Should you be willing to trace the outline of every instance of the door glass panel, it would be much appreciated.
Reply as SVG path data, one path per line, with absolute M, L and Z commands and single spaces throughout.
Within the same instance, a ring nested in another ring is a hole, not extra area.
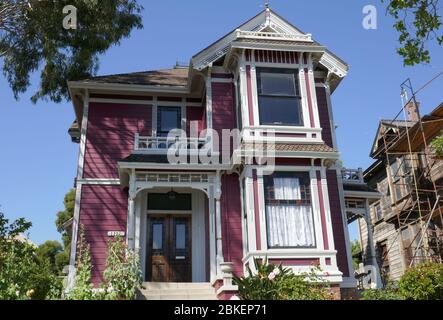
M 153 241 L 152 246 L 153 250 L 162 250 L 163 248 L 163 224 L 161 223 L 156 223 L 152 224 L 152 237 Z
M 177 250 L 186 249 L 186 225 L 182 223 L 180 224 L 176 224 L 176 248 Z

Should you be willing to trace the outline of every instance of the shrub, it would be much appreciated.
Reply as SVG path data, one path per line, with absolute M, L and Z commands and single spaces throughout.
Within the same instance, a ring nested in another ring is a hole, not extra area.
M 36 255 L 36 248 L 32 245 L 24 241 L 17 240 L 17 235 L 25 232 L 30 228 L 31 224 L 23 219 L 19 219 L 11 223 L 5 218 L 3 213 L 0 212 L 0 300 L 18 300 L 33 299 L 40 300 L 49 298 L 51 294 L 61 293 L 61 281 L 52 272 L 49 261 Z
M 392 283 L 389 283 L 386 288 L 382 289 L 368 289 L 363 291 L 362 294 L 362 300 L 403 300 L 403 297 L 399 294 L 398 290 L 394 287 Z
M 443 299 L 443 264 L 437 263 L 426 263 L 408 269 L 401 278 L 398 284 L 398 290 L 402 297 L 409 300 L 439 300 Z
M 240 298 L 244 300 L 322 300 L 329 299 L 330 295 L 326 284 L 321 282 L 317 274 L 319 267 L 315 268 L 309 273 L 298 275 L 294 275 L 289 268 L 283 268 L 281 265 L 277 266 L 266 262 L 260 263 L 255 259 L 255 267 L 258 273 L 253 273 L 249 266 L 247 267 L 248 275 L 240 278 L 234 276 L 234 283 L 238 286 Z
M 116 238 L 108 242 L 108 251 L 106 263 L 106 268 L 103 274 L 105 282 L 103 290 L 107 293 L 104 297 L 106 299 L 118 300 L 135 299 L 137 289 L 140 288 L 142 281 L 142 275 L 138 255 L 132 250 L 128 249 L 126 243 L 119 237 Z
M 92 300 L 96 299 L 93 286 L 91 282 L 91 271 L 92 269 L 89 245 L 85 243 L 84 234 L 83 228 L 81 228 L 79 236 L 79 240 L 77 252 L 76 272 L 75 277 L 75 282 L 73 287 L 68 294 L 67 298 L 73 300 Z
M 442 130 L 441 134 L 432 140 L 431 145 L 432 149 L 434 149 L 435 155 L 438 158 L 442 158 L 443 156 L 443 132 Z

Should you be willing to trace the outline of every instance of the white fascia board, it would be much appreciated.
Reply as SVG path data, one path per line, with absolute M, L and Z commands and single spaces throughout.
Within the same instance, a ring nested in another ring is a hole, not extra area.
M 347 74 L 349 69 L 348 65 L 347 65 L 340 61 L 336 58 L 328 51 L 326 50 L 319 61 L 319 63 L 326 67 L 329 71 L 335 74 L 340 78 L 344 78 Z
M 317 52 L 322 53 L 326 52 L 326 47 L 322 46 L 317 46 L 290 44 L 285 44 L 287 45 L 282 44 L 260 43 L 251 43 L 237 42 L 233 42 L 231 46 L 238 49 L 247 49 L 270 50 L 288 51 L 299 52 Z
M 151 163 L 136 162 L 132 163 L 124 162 L 118 162 L 119 169 L 150 169 L 171 170 L 171 171 L 182 170 L 232 170 L 233 165 L 229 164 L 230 165 L 205 165 L 201 164 L 195 165 L 178 165 Z
M 188 87 L 178 86 L 157 86 L 141 85 L 127 84 L 105 83 L 90 82 L 76 81 L 69 81 L 67 86 L 71 89 L 82 89 L 111 91 L 120 90 L 128 92 L 148 92 L 165 93 L 186 94 L 190 93 Z
M 348 191 L 344 190 L 344 195 L 345 197 L 356 198 L 378 199 L 379 199 L 383 196 L 381 194 L 377 192 L 363 191 Z

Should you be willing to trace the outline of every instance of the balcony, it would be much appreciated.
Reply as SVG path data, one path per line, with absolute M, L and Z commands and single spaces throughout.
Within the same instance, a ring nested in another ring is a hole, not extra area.
M 342 175 L 343 183 L 353 183 L 364 184 L 363 173 L 362 169 L 361 168 L 357 169 L 349 169 L 345 168 L 343 169 L 342 170 Z
M 165 154 L 169 151 L 173 150 L 177 152 L 194 153 L 198 153 L 202 151 L 210 150 L 209 144 L 209 140 L 207 137 L 203 138 L 192 138 L 176 136 L 161 137 L 155 136 L 141 136 L 137 133 L 135 137 L 134 150 L 135 153 L 160 154 Z

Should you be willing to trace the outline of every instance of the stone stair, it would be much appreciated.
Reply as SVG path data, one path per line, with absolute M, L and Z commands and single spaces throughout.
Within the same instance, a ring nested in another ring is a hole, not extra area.
M 151 282 L 144 282 L 138 294 L 138 300 L 217 300 L 215 290 L 210 283 L 173 283 Z

